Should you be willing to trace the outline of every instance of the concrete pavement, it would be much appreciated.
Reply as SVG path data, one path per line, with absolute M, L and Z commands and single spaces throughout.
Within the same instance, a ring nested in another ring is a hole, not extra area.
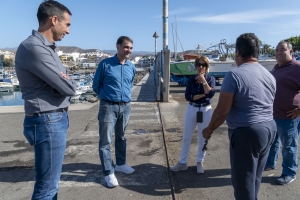
M 208 149 L 204 163 L 205 172 L 202 176 L 196 173 L 196 164 L 197 138 L 197 128 L 192 141 L 188 162 L 188 171 L 172 172 L 172 178 L 174 185 L 176 199 L 190 199 L 213 200 L 230 200 L 234 198 L 230 177 L 229 144 L 227 132 L 227 126 L 225 123 L 215 131 L 208 143 Z M 170 165 L 175 165 L 178 161 L 180 155 L 183 126 L 183 121 L 187 102 L 184 97 L 185 87 L 181 87 L 176 85 L 170 85 L 170 94 L 171 98 L 169 103 L 160 103 L 162 119 L 165 131 L 166 142 Z M 277 185 L 276 180 L 281 174 L 281 166 L 282 158 L 280 154 L 277 164 L 277 169 L 263 173 L 263 177 L 258 198 L 260 200 L 296 200 L 300 199 L 300 180 L 296 180 L 290 184 L 285 186 Z M 213 110 L 218 102 L 220 86 L 217 86 L 212 106 Z
M 134 95 L 130 120 L 126 133 L 127 143 L 127 164 L 131 165 L 135 170 L 133 174 L 127 175 L 117 172 L 115 173 L 120 185 L 114 188 L 107 188 L 102 172 L 98 152 L 98 121 L 97 116 L 99 107 L 99 103 L 91 104 L 81 104 L 71 105 L 69 111 L 70 126 L 68 133 L 67 145 L 60 184 L 59 199 L 169 199 L 172 197 L 169 180 L 166 155 L 163 141 L 162 129 L 157 102 L 137 102 L 144 98 L 154 100 L 154 91 L 151 82 L 145 85 L 148 78 L 145 76 L 146 81 L 142 81 L 133 88 L 133 95 Z M 0 199 L 10 200 L 17 199 L 30 199 L 34 184 L 34 158 L 33 149 L 25 139 L 22 133 L 22 126 L 24 114 L 23 107 L 15 107 L 11 108 L 1 108 L 0 123 L 0 154 L 1 158 L 0 165 Z M 114 156 L 114 148 L 112 148 L 112 153 Z M 140 91 L 140 88 L 148 88 Z

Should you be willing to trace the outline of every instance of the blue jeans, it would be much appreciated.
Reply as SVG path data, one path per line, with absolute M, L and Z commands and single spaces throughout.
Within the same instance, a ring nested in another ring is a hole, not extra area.
M 248 127 L 242 127 L 228 130 L 230 143 L 230 152 L 231 174 L 231 179 L 234 190 L 234 195 L 236 200 L 256 200 L 259 191 L 262 175 L 269 151 L 272 144 L 274 140 L 276 133 L 276 125 L 273 119 L 272 121 L 259 123 L 251 125 Z
M 112 135 L 115 131 L 115 157 L 117 165 L 122 165 L 126 164 L 126 145 L 125 130 L 128 124 L 130 116 L 131 108 L 131 104 L 127 103 L 122 105 L 114 104 L 108 103 L 110 102 L 101 101 L 99 111 L 98 117 L 99 123 L 99 133 L 100 137 L 99 142 L 99 153 L 103 172 L 104 176 L 114 173 L 114 166 L 112 158 L 110 149 L 110 145 L 112 142 Z
M 295 177 L 298 166 L 298 140 L 300 129 L 300 117 L 296 118 L 298 119 L 287 119 L 275 120 L 277 127 L 278 131 L 274 143 L 272 144 L 266 165 L 266 167 L 276 168 L 276 162 L 278 159 L 279 152 L 280 148 L 280 140 L 282 143 L 282 155 L 283 159 L 282 166 L 283 170 L 282 171 L 282 175 Z
M 57 193 L 59 188 L 59 184 L 62 167 L 66 146 L 67 130 L 69 126 L 69 121 L 67 112 L 59 112 L 40 114 L 35 114 L 32 116 L 25 116 L 24 123 L 24 135 L 30 144 L 34 146 L 35 158 L 35 164 L 36 180 L 32 197 L 32 199 L 55 200 L 57 199 Z

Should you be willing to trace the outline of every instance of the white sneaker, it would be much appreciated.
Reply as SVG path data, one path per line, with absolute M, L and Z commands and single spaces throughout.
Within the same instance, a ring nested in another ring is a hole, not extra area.
M 130 174 L 134 172 L 135 170 L 131 167 L 125 164 L 120 166 L 118 165 L 116 165 L 115 170 L 115 171 L 122 172 L 126 174 Z
M 201 174 L 204 173 L 203 162 L 197 162 L 197 173 Z
M 114 174 L 114 173 L 107 176 L 105 176 L 105 180 L 107 184 L 108 187 L 115 187 L 119 185 L 117 180 Z
M 179 162 L 174 166 L 170 167 L 171 172 L 172 171 L 176 171 L 187 170 L 188 168 L 187 164 L 182 164 Z

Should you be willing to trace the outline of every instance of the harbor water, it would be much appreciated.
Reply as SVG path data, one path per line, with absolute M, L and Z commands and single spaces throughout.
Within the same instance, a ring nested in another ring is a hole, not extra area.
M 22 95 L 20 91 L 16 91 L 12 92 L 6 92 L 0 93 L 0 106 L 19 106 L 24 105 L 24 100 L 22 99 Z
M 3 106 L 23 106 L 24 104 L 24 100 L 22 98 L 22 93 L 19 91 L 14 91 L 12 92 L 6 92 L 0 93 L 0 107 Z M 80 97 L 80 99 L 71 100 L 71 104 L 74 104 L 82 102 L 81 98 L 84 98 L 85 94 L 82 94 Z

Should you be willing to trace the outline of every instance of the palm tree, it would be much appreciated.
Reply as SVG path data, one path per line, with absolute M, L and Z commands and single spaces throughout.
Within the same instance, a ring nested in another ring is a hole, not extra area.
M 270 50 L 271 45 L 265 44 L 263 44 L 262 47 L 263 52 L 262 53 L 264 54 L 269 52 Z
M 291 37 L 284 40 L 284 41 L 288 42 L 292 44 L 294 52 L 295 51 L 300 50 L 300 36 L 294 36 L 296 37 Z

